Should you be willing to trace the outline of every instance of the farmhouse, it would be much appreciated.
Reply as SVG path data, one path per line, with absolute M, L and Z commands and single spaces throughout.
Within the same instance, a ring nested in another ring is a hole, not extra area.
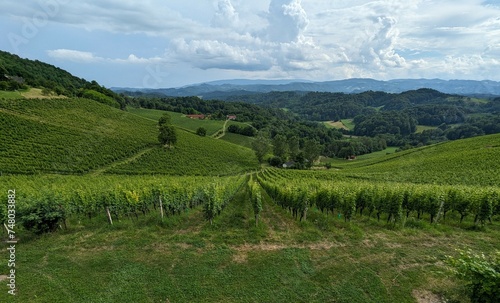
M 186 115 L 187 118 L 194 119 L 198 119 L 202 120 L 205 119 L 205 115 L 203 114 L 192 114 L 190 115 Z
M 236 120 L 237 116 L 235 115 L 227 115 L 227 119 L 230 120 Z

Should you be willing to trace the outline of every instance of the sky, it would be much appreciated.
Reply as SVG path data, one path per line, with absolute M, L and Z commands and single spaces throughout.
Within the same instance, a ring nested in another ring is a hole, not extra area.
M 500 0 L 251 0 L 142 0 L 3 0 L 0 15 L 0 49 L 16 54 L 23 58 L 36 59 L 60 67 L 79 77 L 96 81 L 107 87 L 134 87 L 165 88 L 225 79 L 299 79 L 315 81 L 325 81 L 352 78 L 371 78 L 379 80 L 418 78 L 489 80 L 500 81 Z

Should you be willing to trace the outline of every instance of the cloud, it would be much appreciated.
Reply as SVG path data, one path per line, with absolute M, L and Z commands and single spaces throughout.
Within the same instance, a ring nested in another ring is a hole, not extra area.
M 267 16 L 268 26 L 265 31 L 265 38 L 270 41 L 277 42 L 291 42 L 297 40 L 306 28 L 309 23 L 306 11 L 302 8 L 300 0 L 271 0 Z
M 188 42 L 183 39 L 177 39 L 172 42 L 171 56 L 179 60 L 190 62 L 195 66 L 202 69 L 209 69 L 213 68 L 235 70 L 268 70 L 273 64 L 273 59 L 268 57 L 265 50 L 254 50 L 247 47 L 239 47 L 215 40 L 193 40 Z
M 327 79 L 347 77 L 371 77 L 383 79 L 401 77 L 459 77 L 481 77 L 498 79 L 498 59 L 500 55 L 500 7 L 495 0 L 341 0 L 337 1 L 323 0 L 261 0 L 253 1 L 235 0 L 199 1 L 194 7 L 183 0 L 145 0 L 140 3 L 130 0 L 84 0 L 80 1 L 50 0 L 61 4 L 49 16 L 48 22 L 53 25 L 39 30 L 40 34 L 53 28 L 72 26 L 72 32 L 79 31 L 79 38 L 92 40 L 102 32 L 107 34 L 109 46 L 85 44 L 85 51 L 71 50 L 83 44 L 64 42 L 69 37 L 61 37 L 55 49 L 46 52 L 52 58 L 84 63 L 103 63 L 136 65 L 154 63 L 179 64 L 206 73 L 237 74 L 277 77 Z M 35 13 L 45 12 L 40 0 L 8 1 L 0 14 L 18 22 L 20 35 L 26 20 L 31 21 Z M 132 44 L 134 54 L 114 53 L 111 49 L 130 48 Z M 132 41 L 137 37 L 148 46 L 148 50 L 141 50 L 142 44 Z
M 58 49 L 56 50 L 51 50 L 47 51 L 48 55 L 53 58 L 58 59 L 71 61 L 75 62 L 88 63 L 101 61 L 104 59 L 99 57 L 94 56 L 91 52 L 87 52 L 74 50 L 62 49 Z
M 401 67 L 406 64 L 405 59 L 396 53 L 395 47 L 399 32 L 395 27 L 397 23 L 396 19 L 392 17 L 380 16 L 372 19 L 376 27 L 375 32 L 371 34 L 369 38 L 364 42 L 361 48 L 361 54 L 362 62 L 371 64 L 378 68 L 383 69 L 386 67 Z
M 212 26 L 217 27 L 236 27 L 239 21 L 239 17 L 238 13 L 233 6 L 230 0 L 223 0 L 218 2 L 218 8 L 211 22 Z
M 165 60 L 159 57 L 147 58 L 141 58 L 131 53 L 126 59 L 114 58 L 106 58 L 94 55 L 93 53 L 89 52 L 75 50 L 63 49 L 57 49 L 55 50 L 48 50 L 47 53 L 49 56 L 55 59 L 63 60 L 82 63 L 87 63 L 106 62 L 113 63 L 136 64 L 144 64 L 159 63 Z

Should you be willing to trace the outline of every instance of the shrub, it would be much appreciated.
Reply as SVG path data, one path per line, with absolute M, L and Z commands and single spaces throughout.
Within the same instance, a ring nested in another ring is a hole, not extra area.
M 23 209 L 20 210 L 20 219 L 24 228 L 38 234 L 46 233 L 55 231 L 61 222 L 64 222 L 66 216 L 64 208 L 56 203 L 54 203 L 49 198 L 37 200 L 32 204 Z
M 456 258 L 449 256 L 447 257 L 446 262 L 451 266 L 451 270 L 459 277 L 466 280 L 466 288 L 472 303 L 489 303 L 500 302 L 500 251 L 496 251 L 495 255 L 491 256 L 486 256 L 483 254 L 478 255 L 469 250 L 465 251 L 458 250 L 460 257 Z

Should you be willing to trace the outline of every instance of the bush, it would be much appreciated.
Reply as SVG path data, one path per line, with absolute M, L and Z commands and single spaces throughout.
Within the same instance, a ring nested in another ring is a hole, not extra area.
M 277 156 L 275 156 L 269 159 L 269 164 L 272 166 L 277 167 L 281 167 L 283 163 L 284 163 L 282 158 Z
M 26 208 L 20 210 L 20 219 L 23 226 L 28 230 L 32 231 L 37 234 L 52 232 L 56 230 L 60 223 L 65 221 L 66 217 L 64 208 L 60 205 L 58 205 L 49 199 L 44 199 L 42 200 L 38 200 L 34 203 Z
M 196 134 L 203 137 L 206 136 L 207 130 L 205 128 L 201 127 L 199 127 L 196 132 Z
M 496 251 L 495 255 L 487 257 L 483 254 L 478 255 L 469 250 L 467 251 L 463 251 L 459 250 L 460 257 L 456 258 L 449 256 L 447 257 L 446 262 L 452 267 L 451 270 L 459 277 L 466 280 L 466 288 L 472 303 L 489 303 L 500 302 L 500 251 Z

